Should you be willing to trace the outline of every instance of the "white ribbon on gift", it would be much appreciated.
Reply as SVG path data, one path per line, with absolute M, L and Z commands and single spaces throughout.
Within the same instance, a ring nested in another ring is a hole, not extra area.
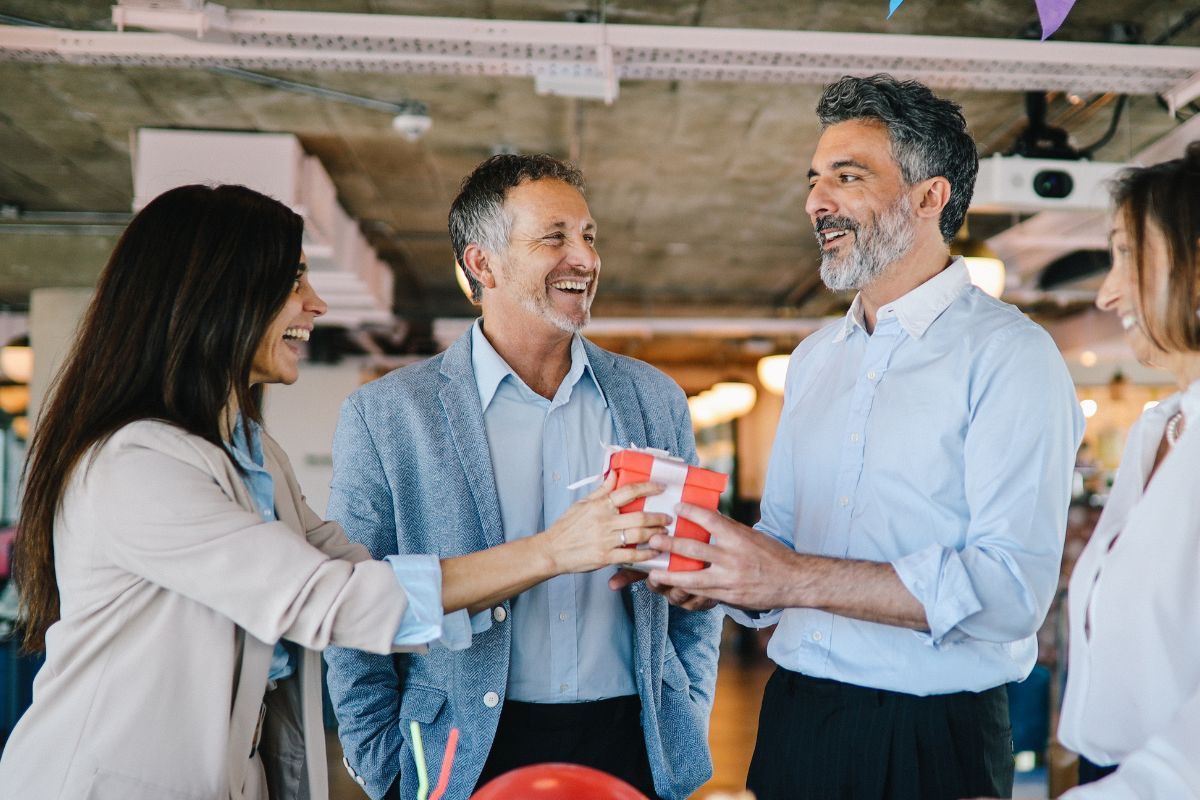
M 604 447 L 609 460 L 615 453 L 627 450 L 653 456 L 650 481 L 664 487 L 663 493 L 645 498 L 643 510 L 648 513 L 660 513 L 670 517 L 671 521 L 667 526 L 667 534 L 673 537 L 676 527 L 676 506 L 681 502 L 688 471 L 688 463 L 662 449 L 631 446 L 625 447 L 605 444 Z M 663 553 L 651 560 L 625 565 L 630 568 L 644 571 L 669 568 L 670 553 Z M 570 484 L 567 488 L 573 490 L 603 479 L 603 474 L 589 477 Z M 648 545 L 640 544 L 637 549 L 648 549 Z

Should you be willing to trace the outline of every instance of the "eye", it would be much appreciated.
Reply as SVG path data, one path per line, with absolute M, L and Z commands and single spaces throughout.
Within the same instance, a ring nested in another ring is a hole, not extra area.
M 853 182 L 859 180 L 859 176 L 852 174 L 844 173 L 838 176 L 841 183 L 848 183 Z
M 304 277 L 304 273 L 300 273 L 295 276 L 293 281 L 292 290 L 293 293 L 299 293 L 303 285 Z
M 594 244 L 596 238 L 594 234 L 584 234 L 583 237 L 585 241 L 591 244 Z

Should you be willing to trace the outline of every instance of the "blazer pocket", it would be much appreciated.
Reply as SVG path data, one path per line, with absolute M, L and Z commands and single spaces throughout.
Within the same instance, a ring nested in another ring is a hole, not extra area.
M 84 800 L 203 800 L 203 796 L 189 790 L 167 787 L 122 774 L 100 769 L 96 771 L 88 785 Z
M 678 691 L 684 691 L 690 688 L 690 681 L 684 668 L 677 655 L 672 652 L 665 657 L 663 668 L 663 682 L 672 689 Z
M 434 722 L 447 699 L 447 694 L 441 690 L 417 686 L 407 686 L 404 691 L 400 711 L 400 717 L 405 720 L 410 720 L 427 725 Z M 407 736 L 407 729 L 402 732 Z

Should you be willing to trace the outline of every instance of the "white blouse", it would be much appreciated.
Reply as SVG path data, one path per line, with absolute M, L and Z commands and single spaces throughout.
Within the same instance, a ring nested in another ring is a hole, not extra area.
M 1200 797 L 1200 381 L 1143 413 L 1131 429 L 1118 476 L 1103 513 L 1071 576 L 1068 601 L 1070 638 L 1067 687 L 1058 731 L 1061 744 L 1098 764 L 1120 764 L 1118 771 L 1101 781 L 1067 792 L 1069 800 L 1113 798 L 1180 800 Z M 1183 408 L 1186 429 L 1145 486 L 1168 419 Z

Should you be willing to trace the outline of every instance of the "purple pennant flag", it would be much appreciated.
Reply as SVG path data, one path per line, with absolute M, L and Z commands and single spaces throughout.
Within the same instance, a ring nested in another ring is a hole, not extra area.
M 905 0 L 889 0 L 889 6 L 888 17 L 890 20 L 891 17 L 904 1 Z
M 1042 40 L 1044 41 L 1055 33 L 1062 25 L 1077 0 L 1035 0 L 1042 27 Z

